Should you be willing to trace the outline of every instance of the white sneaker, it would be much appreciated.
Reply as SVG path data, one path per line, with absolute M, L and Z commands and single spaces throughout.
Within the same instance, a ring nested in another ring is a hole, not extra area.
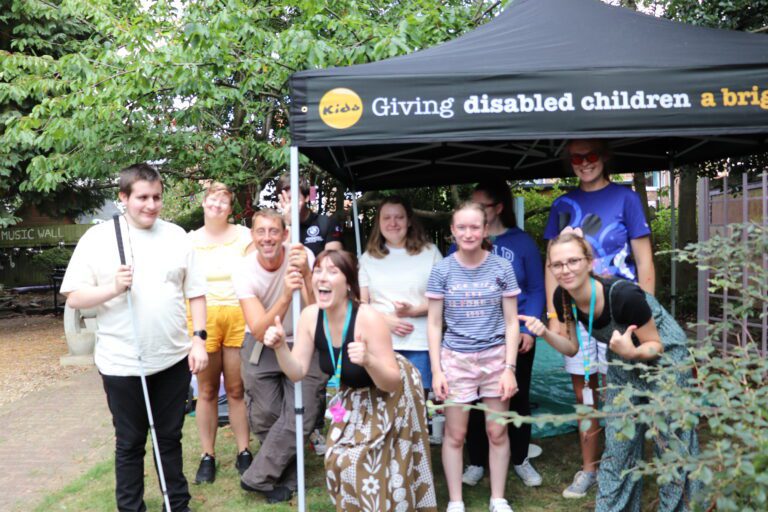
M 489 512 L 513 512 L 513 510 L 506 499 L 500 498 L 491 499 L 489 505 Z
M 326 450 L 325 438 L 318 429 L 314 429 L 311 433 L 309 437 L 310 448 L 311 447 L 315 454 L 322 456 L 325 454 Z
M 597 484 L 597 472 L 592 472 L 578 471 L 574 477 L 572 484 L 565 489 L 562 494 L 564 498 L 581 498 L 585 497 L 591 487 Z
M 531 464 L 528 458 L 526 458 L 521 465 L 513 465 L 514 471 L 524 484 L 529 487 L 536 487 L 542 485 L 542 477 Z
M 477 485 L 484 475 L 484 468 L 481 466 L 468 465 L 462 476 L 462 480 L 464 484 L 471 486 Z
M 446 507 L 446 512 L 465 512 L 465 506 L 463 502 L 464 501 L 452 501 L 454 502 L 449 502 L 447 508 Z
M 533 444 L 529 444 L 528 449 L 527 458 L 532 459 L 533 459 L 541 455 L 543 451 L 541 447 L 537 445 Z

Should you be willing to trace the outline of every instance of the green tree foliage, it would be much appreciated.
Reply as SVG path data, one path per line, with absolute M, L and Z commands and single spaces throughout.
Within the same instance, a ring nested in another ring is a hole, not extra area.
M 664 7 L 665 15 L 671 19 L 697 25 L 744 31 L 755 31 L 768 27 L 768 0 L 707 0 L 703 1 L 681 0 L 656 0 L 650 3 Z
M 57 52 L 45 47 L 37 55 L 21 52 L 30 45 L 28 37 L 3 54 L 2 72 L 11 78 L 0 98 L 25 98 L 35 95 L 34 107 L 6 117 L 0 145 L 10 153 L 32 151 L 19 187 L 46 193 L 79 180 L 107 181 L 121 166 L 137 161 L 155 161 L 167 175 L 184 179 L 215 178 L 236 186 L 248 185 L 255 196 L 267 181 L 288 166 L 289 89 L 286 81 L 293 72 L 304 69 L 365 63 L 407 53 L 451 39 L 490 18 L 497 3 L 486 0 L 383 2 L 372 0 L 266 0 L 262 1 L 224 0 L 121 2 L 114 0 L 63 0 L 59 3 L 36 0 L 12 2 L 15 7 L 33 5 L 39 19 L 68 22 L 78 41 L 76 52 Z M 22 22 L 5 17 L 18 33 Z M 44 40 L 44 32 L 33 37 Z
M 0 228 L 19 221 L 15 214 L 22 205 L 35 205 L 40 212 L 53 216 L 73 216 L 100 206 L 104 198 L 104 191 L 86 178 L 61 180 L 42 174 L 36 182 L 30 181 L 28 171 L 33 161 L 38 157 L 55 156 L 55 150 L 36 137 L 43 120 L 28 121 L 30 129 L 14 134 L 11 127 L 28 117 L 48 99 L 72 92 L 67 82 L 58 78 L 54 70 L 58 60 L 77 53 L 97 36 L 89 26 L 66 14 L 54 4 L 35 0 L 0 0 Z M 57 134 L 63 139 L 69 136 L 64 130 Z

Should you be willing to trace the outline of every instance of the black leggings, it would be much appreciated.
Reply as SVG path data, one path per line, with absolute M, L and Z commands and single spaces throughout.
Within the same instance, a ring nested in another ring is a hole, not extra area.
M 485 423 L 485 415 L 483 411 L 474 409 L 470 411 L 466 441 L 469 465 L 488 467 L 489 449 Z M 516 376 L 518 391 L 509 401 L 509 410 L 525 416 L 530 416 L 530 409 L 529 392 L 536 345 L 535 340 L 531 350 L 524 354 L 518 354 Z M 531 424 L 524 424 L 517 428 L 511 422 L 508 426 L 508 434 L 510 439 L 511 457 L 512 464 L 519 465 L 523 463 L 527 456 L 531 433 Z

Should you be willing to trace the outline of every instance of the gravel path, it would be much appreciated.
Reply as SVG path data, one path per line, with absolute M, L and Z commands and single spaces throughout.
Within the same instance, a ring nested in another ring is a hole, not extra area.
M 59 363 L 59 358 L 68 352 L 64 335 L 62 318 L 58 316 L 21 316 L 12 318 L 4 318 L 0 320 L 0 387 L 0 407 L 20 399 L 32 392 L 41 390 L 84 373 L 87 369 L 76 367 L 62 367 Z
M 95 367 L 62 367 L 58 359 L 67 352 L 61 317 L 48 316 L 0 318 L 0 458 L 8 467 L 0 473 L 0 510 L 27 512 L 47 494 L 60 488 L 86 472 L 94 463 L 107 459 L 113 451 L 113 431 L 99 375 Z

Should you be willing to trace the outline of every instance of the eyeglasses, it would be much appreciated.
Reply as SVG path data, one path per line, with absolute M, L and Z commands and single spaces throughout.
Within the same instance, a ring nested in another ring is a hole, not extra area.
M 555 274 L 559 274 L 563 272 L 566 268 L 570 270 L 574 270 L 581 266 L 581 262 L 587 258 L 581 257 L 579 258 L 571 258 L 562 262 L 557 262 L 549 264 L 548 266 Z
M 585 154 L 573 153 L 570 156 L 570 160 L 572 165 L 581 165 L 585 163 L 596 163 L 600 158 L 600 153 L 595 151 L 591 151 Z

